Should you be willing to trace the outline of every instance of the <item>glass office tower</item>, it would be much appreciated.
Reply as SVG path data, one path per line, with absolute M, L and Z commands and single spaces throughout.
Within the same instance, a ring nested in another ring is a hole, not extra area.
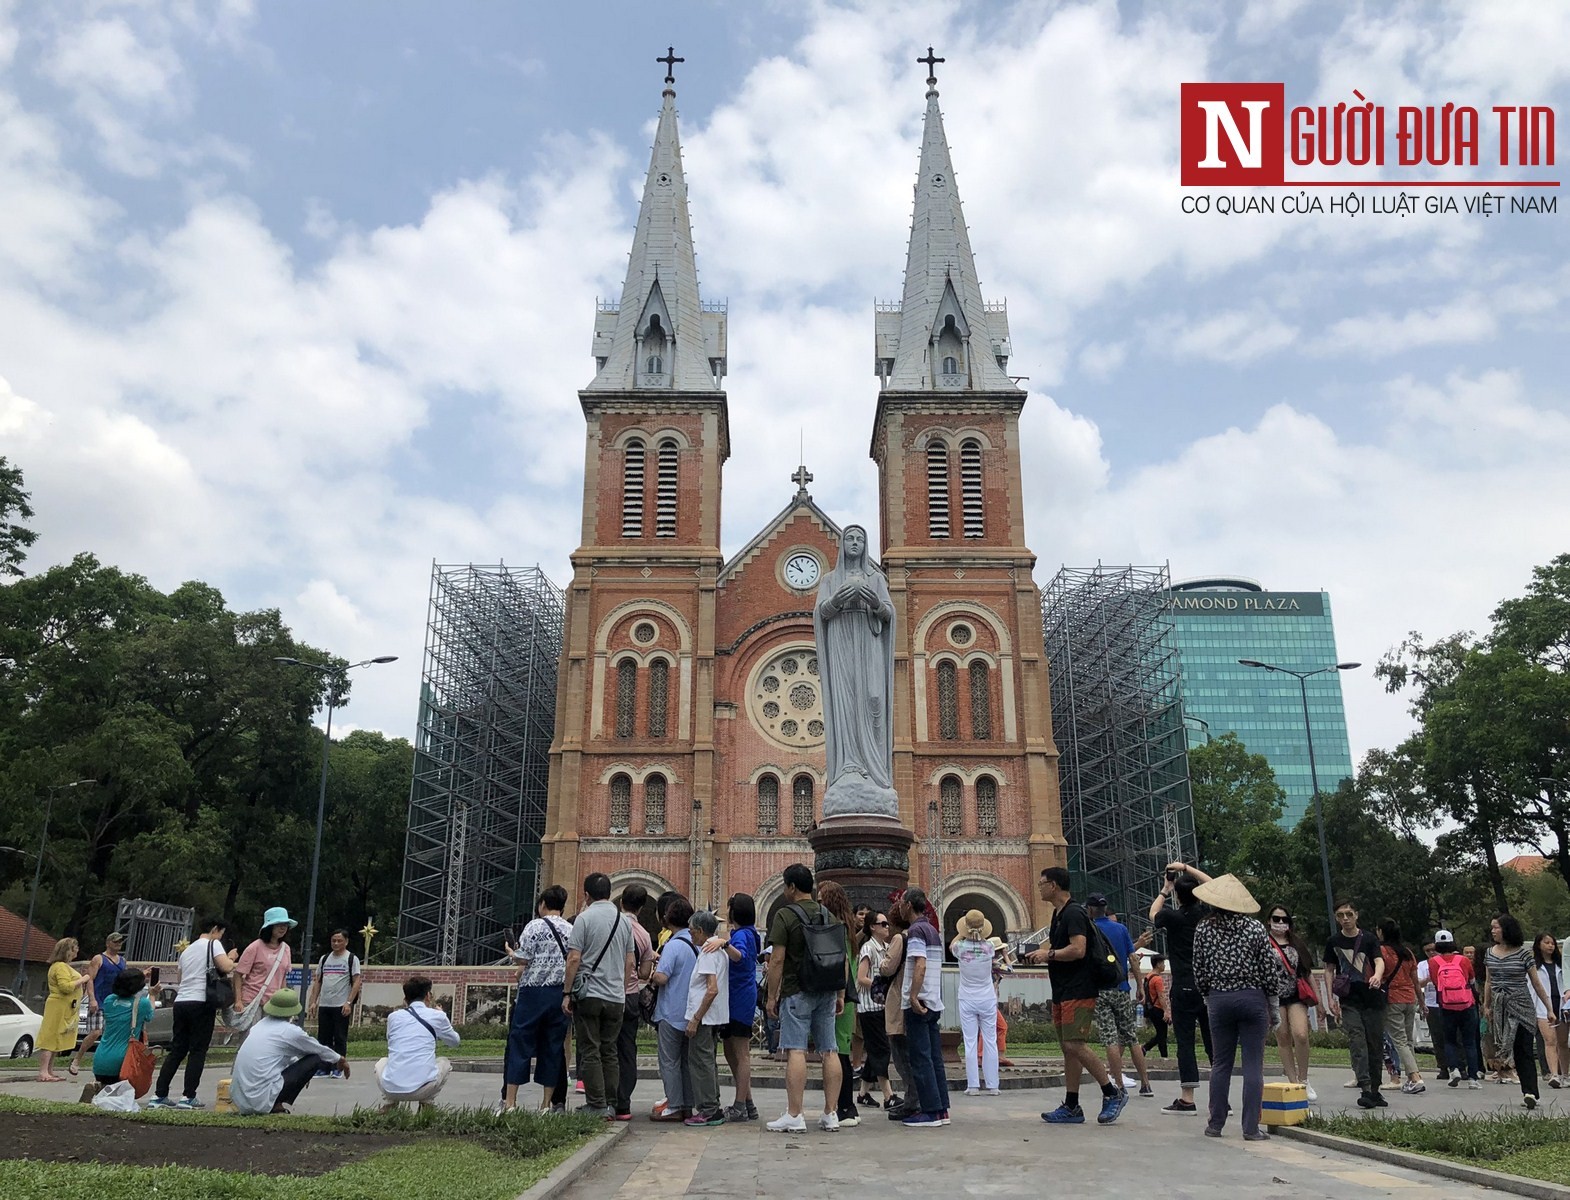
M 1303 672 L 1338 662 L 1330 599 L 1325 592 L 1270 592 L 1251 579 L 1204 578 L 1173 585 L 1171 613 L 1180 654 L 1184 708 L 1191 746 L 1230 730 L 1251 750 L 1267 757 L 1286 796 L 1282 824 L 1291 828 L 1311 809 L 1313 792 L 1299 680 L 1290 675 L 1240 666 L 1238 659 L 1252 659 Z M 1330 792 L 1354 773 L 1338 671 L 1331 671 L 1307 680 L 1308 709 L 1321 792 Z

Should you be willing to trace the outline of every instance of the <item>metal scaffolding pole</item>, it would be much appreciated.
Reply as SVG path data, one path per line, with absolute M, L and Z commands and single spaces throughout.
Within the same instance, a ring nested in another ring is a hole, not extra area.
M 433 565 L 427 637 L 409 814 L 399 943 L 403 962 L 468 964 L 494 961 L 502 952 L 502 939 L 531 913 L 538 883 L 539 846 L 544 832 L 549 757 L 564 620 L 564 594 L 537 568 Z
M 1191 856 L 1195 849 L 1177 647 L 1169 612 L 1170 577 L 1166 567 L 1098 566 L 1062 569 L 1042 594 L 1043 627 L 1052 672 L 1054 737 L 1060 750 L 1062 810 L 1076 896 L 1101 891 L 1133 927 L 1143 926 L 1148 903 L 1160 888 L 1166 862 Z

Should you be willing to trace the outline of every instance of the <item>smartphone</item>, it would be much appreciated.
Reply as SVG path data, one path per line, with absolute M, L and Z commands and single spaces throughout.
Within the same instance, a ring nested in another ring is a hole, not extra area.
M 1040 949 L 1040 943 L 1027 942 L 1020 945 L 1019 949 L 1021 956 L 1033 954 Z
M 1165 878 L 1167 882 L 1173 882 L 1177 879 L 1178 871 L 1170 869 L 1165 872 Z

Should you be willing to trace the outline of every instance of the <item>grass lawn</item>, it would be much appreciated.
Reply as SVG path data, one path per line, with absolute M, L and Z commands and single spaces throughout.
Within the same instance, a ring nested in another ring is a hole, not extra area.
M 1570 1186 L 1570 1117 L 1541 1117 L 1522 1112 L 1479 1115 L 1456 1114 L 1439 1118 L 1339 1116 L 1308 1119 L 1308 1128 L 1371 1143 L 1512 1174 Z
M 135 1114 L 105 1114 L 84 1106 L 0 1096 L 0 1130 L 8 1116 L 60 1118 L 61 1140 L 69 1140 L 76 1123 L 118 1122 L 211 1128 L 212 1139 L 225 1140 L 235 1128 L 289 1135 L 289 1145 L 325 1136 L 341 1142 L 359 1133 L 397 1137 L 403 1144 L 377 1151 L 323 1174 L 306 1177 L 171 1166 L 134 1166 L 111 1162 L 53 1162 L 0 1158 L 0 1194 L 8 1200 L 70 1200 L 101 1197 L 129 1187 L 131 1194 L 159 1196 L 160 1200 L 204 1200 L 217 1196 L 241 1200 L 400 1200 L 419 1195 L 457 1195 L 482 1200 L 509 1200 L 542 1178 L 605 1127 L 599 1119 L 571 1115 L 553 1118 L 523 1112 L 499 1119 L 479 1110 L 437 1109 L 416 1114 L 404 1111 L 382 1114 L 362 1109 L 343 1117 L 288 1116 L 259 1119 L 201 1112 L 146 1111 Z

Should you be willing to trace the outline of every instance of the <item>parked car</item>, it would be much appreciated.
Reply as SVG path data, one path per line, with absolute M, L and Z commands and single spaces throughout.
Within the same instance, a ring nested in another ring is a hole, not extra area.
M 30 1057 L 33 1053 L 42 1020 L 42 1014 L 32 1010 L 15 994 L 7 990 L 0 990 L 0 1052 L 14 1059 Z
M 177 989 L 171 985 L 154 988 L 149 993 L 154 1005 L 154 1014 L 146 1026 L 146 1034 L 149 1044 L 155 1046 L 167 1046 L 172 1042 L 173 1022 L 173 1004 Z M 86 1037 L 89 1010 L 85 995 L 79 1007 L 78 1018 L 78 1042 Z

